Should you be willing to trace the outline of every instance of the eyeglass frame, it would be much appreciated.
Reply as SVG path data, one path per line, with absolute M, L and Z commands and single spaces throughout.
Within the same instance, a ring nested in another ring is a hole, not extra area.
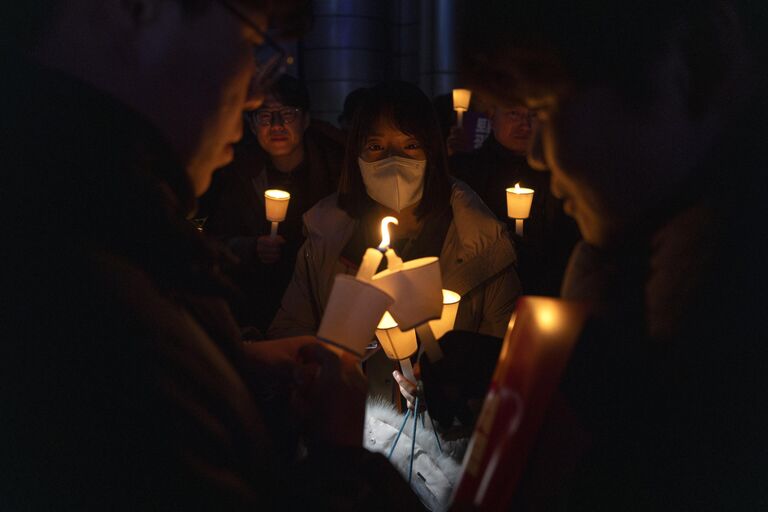
M 254 81 L 258 87 L 264 88 L 274 83 L 285 71 L 288 66 L 293 63 L 293 57 L 288 54 L 277 42 L 261 29 L 258 26 L 252 19 L 235 6 L 228 0 L 217 0 L 219 4 L 225 8 L 242 22 L 244 23 L 263 39 L 262 43 L 254 46 L 253 56 L 257 67 L 257 73 Z M 270 63 L 261 63 L 257 57 L 258 49 L 267 46 L 276 52 L 276 64 L 275 71 L 271 73 L 266 72 L 272 69 L 274 65 L 266 65 Z M 271 78 L 266 81 L 266 77 Z
M 279 120 L 280 124 L 284 125 L 292 123 L 298 119 L 298 115 L 302 113 L 303 109 L 297 107 L 285 106 L 277 110 L 258 109 L 246 112 L 245 115 L 253 131 L 258 127 L 270 127 L 276 124 L 276 116 Z M 270 114 L 270 118 L 268 123 L 264 123 L 258 120 L 259 112 Z M 297 116 L 289 121 L 286 120 L 283 114 L 284 111 L 291 111 Z

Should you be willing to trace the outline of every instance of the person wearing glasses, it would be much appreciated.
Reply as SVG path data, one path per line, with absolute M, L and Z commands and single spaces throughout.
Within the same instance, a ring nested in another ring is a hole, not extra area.
M 224 262 L 217 248 L 188 221 L 196 200 L 208 187 L 214 170 L 230 162 L 243 129 L 243 112 L 260 108 L 266 91 L 287 65 L 287 55 L 265 34 L 270 22 L 279 33 L 295 32 L 308 22 L 305 1 L 215 0 L 203 1 L 147 0 L 50 0 L 43 2 L 4 2 L 0 8 L 3 30 L 2 202 L 5 239 L 13 242 L 0 261 L 4 305 L 0 317 L 0 401 L 2 405 L 0 507 L 4 510 L 299 510 L 311 501 L 318 508 L 413 510 L 419 505 L 386 459 L 361 448 L 365 382 L 354 363 L 323 348 L 316 340 L 304 338 L 250 347 L 240 342 L 238 328 L 225 302 L 232 288 L 219 270 Z
M 343 146 L 327 134 L 327 130 L 317 127 L 322 123 L 310 119 L 310 96 L 304 84 L 294 76 L 284 75 L 269 89 L 263 104 L 257 109 L 246 113 L 246 137 L 236 146 L 234 162 L 216 174 L 208 202 L 209 213 L 205 228 L 207 232 L 225 241 L 241 262 L 232 278 L 246 296 L 245 300 L 233 306 L 240 324 L 265 332 L 275 313 L 294 268 L 295 256 L 304 239 L 302 215 L 318 201 L 336 189 L 343 156 Z M 266 219 L 264 192 L 269 189 L 280 189 L 290 193 L 291 197 L 285 221 L 280 223 L 278 236 L 270 238 L 270 222 Z
M 550 193 L 549 175 L 533 170 L 527 163 L 528 147 L 537 122 L 536 113 L 519 102 L 510 100 L 496 100 L 490 106 L 488 113 L 492 131 L 481 147 L 469 153 L 456 152 L 448 159 L 452 173 L 472 187 L 500 220 L 509 224 L 510 230 L 514 234 L 514 220 L 507 218 L 506 189 L 517 184 L 535 190 L 530 216 L 525 222 L 523 236 L 514 236 L 518 257 L 517 267 L 525 294 L 557 296 L 569 255 L 579 237 L 575 223 L 564 214 L 561 202 Z

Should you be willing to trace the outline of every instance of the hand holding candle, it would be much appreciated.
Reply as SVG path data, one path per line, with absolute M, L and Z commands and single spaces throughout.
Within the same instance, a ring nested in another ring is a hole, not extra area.
M 463 112 L 468 111 L 471 95 L 471 91 L 467 89 L 453 89 L 452 93 L 453 95 L 453 101 L 454 109 L 457 113 L 457 125 L 460 129 L 462 125 L 463 117 Z
M 270 237 L 274 239 L 277 234 L 278 223 L 284 221 L 285 219 L 290 198 L 290 194 L 284 191 L 275 189 L 270 189 L 265 191 L 265 197 L 266 219 L 272 223 L 271 228 Z
M 529 188 L 521 188 L 519 183 L 516 183 L 514 188 L 506 188 L 507 200 L 507 205 L 508 217 L 515 219 L 515 231 L 518 236 L 523 236 L 523 220 L 529 217 L 533 198 L 534 190 Z

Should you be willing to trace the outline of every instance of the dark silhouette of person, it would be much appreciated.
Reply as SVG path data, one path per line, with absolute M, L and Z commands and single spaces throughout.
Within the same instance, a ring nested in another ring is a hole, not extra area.
M 243 344 L 225 300 L 230 291 L 218 249 L 187 221 L 197 197 L 207 189 L 215 169 L 228 163 L 242 131 L 242 112 L 259 108 L 266 90 L 287 65 L 287 55 L 265 32 L 270 24 L 281 34 L 307 26 L 305 2 L 282 1 L 276 10 L 263 1 L 218 0 L 206 2 L 54 0 L 1 5 L 0 16 L 14 35 L 3 48 L 3 182 L 0 206 L 11 247 L 3 251 L 1 281 L 5 299 L 0 320 L 0 386 L 2 457 L 0 508 L 7 510 L 213 510 L 302 509 L 310 498 L 319 509 L 418 508 L 418 503 L 386 459 L 361 449 L 365 383 L 354 361 L 331 352 L 311 338 L 285 340 L 272 344 Z M 307 457 L 297 458 L 299 434 Z
M 766 230 L 759 225 L 766 216 L 766 115 L 765 50 L 766 10 L 754 1 L 692 2 L 673 1 L 637 3 L 491 0 L 461 3 L 462 68 L 472 88 L 499 99 L 518 98 L 539 114 L 528 159 L 532 167 L 550 170 L 552 193 L 563 200 L 565 212 L 576 220 L 583 238 L 572 255 L 563 285 L 563 298 L 593 301 L 597 310 L 575 347 L 510 506 L 518 510 L 757 510 L 768 504 L 765 463 L 768 441 L 763 425 L 768 401 L 764 384 L 767 330 L 763 317 L 766 300 Z

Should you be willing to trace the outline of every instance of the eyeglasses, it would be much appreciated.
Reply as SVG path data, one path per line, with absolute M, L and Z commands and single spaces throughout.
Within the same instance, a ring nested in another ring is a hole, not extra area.
M 246 116 L 252 129 L 256 129 L 257 126 L 267 127 L 276 124 L 289 124 L 296 120 L 298 115 L 301 111 L 301 109 L 293 107 L 286 107 L 279 110 L 270 111 L 270 110 L 263 109 L 247 112 Z
M 288 66 L 293 63 L 293 57 L 289 56 L 286 51 L 256 25 L 256 23 L 228 0 L 218 0 L 220 4 L 228 10 L 241 21 L 247 25 L 264 39 L 260 45 L 254 45 L 254 56 L 257 71 L 254 80 L 256 87 L 264 89 L 275 83 L 279 77 L 283 74 Z

